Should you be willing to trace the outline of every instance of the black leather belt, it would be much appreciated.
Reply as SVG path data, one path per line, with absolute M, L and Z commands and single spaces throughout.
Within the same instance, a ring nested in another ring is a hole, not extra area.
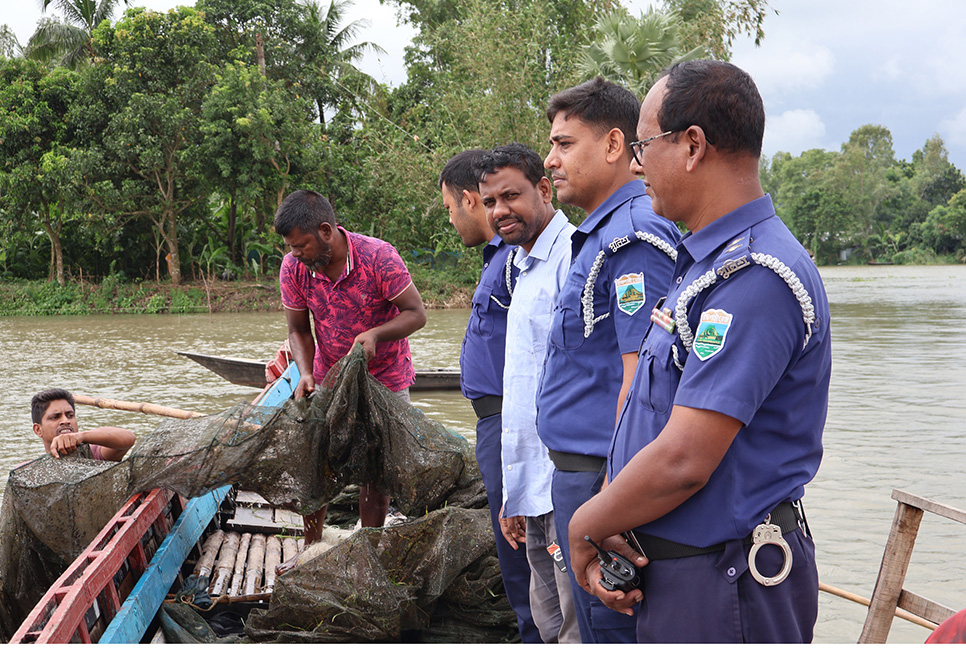
M 557 470 L 568 472 L 588 472 L 599 473 L 605 464 L 605 459 L 601 457 L 570 453 L 548 450 L 549 455 Z
M 725 542 L 706 547 L 698 547 L 680 543 L 635 531 L 632 534 L 649 560 L 660 560 L 680 558 L 701 555 L 723 551 L 725 547 Z M 800 499 L 793 502 L 785 502 L 775 507 L 771 512 L 770 523 L 779 526 L 783 534 L 790 533 L 798 529 L 809 535 L 807 524 Z M 742 539 L 742 545 L 749 546 L 753 544 L 753 534 Z
M 502 407 L 502 396 L 487 395 L 481 398 L 470 400 L 478 419 L 482 419 L 497 414 L 501 413 Z

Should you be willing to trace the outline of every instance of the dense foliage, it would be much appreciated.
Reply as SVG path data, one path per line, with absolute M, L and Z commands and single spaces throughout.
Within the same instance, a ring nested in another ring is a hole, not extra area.
M 779 215 L 821 264 L 842 262 L 917 263 L 966 262 L 966 176 L 950 162 L 943 140 L 936 134 L 913 154 L 911 162 L 895 159 L 890 131 L 881 125 L 865 125 L 856 129 L 839 151 L 809 150 L 796 157 L 783 152 L 763 161 L 761 166 L 763 185 L 773 196 Z
M 347 0 L 207 0 L 161 13 L 131 7 L 115 22 L 81 14 L 88 0 L 47 1 L 65 17 L 44 20 L 74 23 L 81 38 L 55 46 L 54 32 L 39 32 L 23 50 L 5 28 L 0 35 L 0 278 L 57 281 L 187 280 L 274 275 L 285 247 L 271 228 L 271 217 L 283 197 L 295 188 L 312 188 L 327 194 L 347 228 L 391 241 L 419 272 L 437 272 L 452 281 L 473 283 L 479 253 L 465 250 L 445 217 L 436 182 L 441 167 L 456 151 L 520 141 L 545 154 L 548 125 L 543 110 L 550 95 L 599 72 L 643 92 L 656 70 L 670 61 L 702 51 L 726 59 L 735 38 L 746 33 L 759 40 L 768 0 L 666 0 L 662 11 L 635 17 L 613 0 L 386 0 L 417 33 L 406 55 L 408 80 L 397 87 L 382 86 L 356 68 L 360 55 L 371 48 L 364 22 L 344 23 Z M 912 261 L 962 253 L 966 216 L 963 174 L 949 163 L 942 141 L 934 137 L 910 161 L 896 161 L 887 129 L 863 125 L 838 152 L 808 151 L 799 156 L 780 154 L 762 164 L 762 174 L 783 218 L 822 262 L 835 262 L 846 249 L 857 259 Z M 69 43 L 81 65 L 67 66 Z

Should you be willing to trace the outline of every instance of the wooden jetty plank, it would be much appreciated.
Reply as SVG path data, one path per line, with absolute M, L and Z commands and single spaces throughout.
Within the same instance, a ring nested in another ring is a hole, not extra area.
M 923 514 L 923 510 L 900 501 L 897 505 L 897 509 L 885 550 L 865 623 L 859 638 L 858 643 L 885 643 L 888 637 L 917 535 Z
M 927 511 L 960 523 L 966 524 L 966 511 L 939 503 L 929 499 L 920 497 L 897 489 L 893 489 L 892 498 L 899 502 Z
M 940 623 L 956 613 L 956 610 L 951 609 L 936 602 L 904 589 L 903 588 L 897 603 L 898 607 L 926 620 L 935 629 Z

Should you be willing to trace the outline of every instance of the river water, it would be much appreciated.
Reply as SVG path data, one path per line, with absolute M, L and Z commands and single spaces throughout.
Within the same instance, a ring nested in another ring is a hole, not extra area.
M 963 473 L 966 457 L 962 423 L 966 412 L 966 266 L 823 267 L 822 271 L 831 304 L 833 335 L 833 374 L 823 464 L 805 496 L 806 510 L 816 542 L 820 577 L 823 582 L 866 597 L 871 595 L 896 506 L 891 496 L 893 487 L 966 509 Z M 6 378 L 0 396 L 0 486 L 12 467 L 43 452 L 40 442 L 30 431 L 29 397 L 47 386 L 61 386 L 86 395 L 147 402 L 207 413 L 253 398 L 258 390 L 232 385 L 191 361 L 175 354 L 177 350 L 256 359 L 270 359 L 287 333 L 282 313 L 254 314 L 109 316 L 0 318 L 0 357 Z M 966 553 L 966 527 L 926 514 L 906 581 L 907 588 L 955 609 L 966 608 L 966 568 L 957 557 Z M 418 368 L 456 368 L 468 310 L 430 311 L 428 325 L 410 339 L 415 363 Z M 851 643 L 857 640 L 867 611 L 863 606 L 822 593 L 815 641 L 823 643 Z M 473 441 L 473 410 L 458 392 L 414 393 L 414 406 Z M 145 435 L 158 423 L 156 417 L 79 406 L 81 428 L 115 424 Z M 921 643 L 929 631 L 896 619 L 889 642 Z

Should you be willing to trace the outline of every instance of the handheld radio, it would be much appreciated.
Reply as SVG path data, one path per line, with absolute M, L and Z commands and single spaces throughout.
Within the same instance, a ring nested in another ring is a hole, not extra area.
M 609 591 L 619 590 L 625 592 L 640 588 L 641 578 L 632 562 L 615 551 L 605 551 L 588 536 L 584 536 L 586 540 L 597 550 L 601 571 L 600 585 Z

